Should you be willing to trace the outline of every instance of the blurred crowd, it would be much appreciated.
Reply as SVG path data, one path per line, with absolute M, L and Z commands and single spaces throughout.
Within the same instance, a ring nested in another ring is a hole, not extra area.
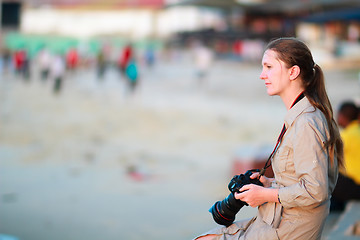
M 4 79 L 9 76 L 14 76 L 25 81 L 30 81 L 34 75 L 38 76 L 41 81 L 51 81 L 53 84 L 53 92 L 58 93 L 61 91 L 64 79 L 71 74 L 83 69 L 96 69 L 96 75 L 99 80 L 103 80 L 107 71 L 111 68 L 115 68 L 118 72 L 120 77 L 126 80 L 128 86 L 131 91 L 135 91 L 139 76 L 139 65 L 151 68 L 155 63 L 158 53 L 151 44 L 144 51 L 137 51 L 131 43 L 125 45 L 120 49 L 115 50 L 109 45 L 103 45 L 95 55 L 88 52 L 83 53 L 79 47 L 70 47 L 64 51 L 53 51 L 44 45 L 34 54 L 29 54 L 29 50 L 23 47 L 15 50 L 3 49 L 0 56 L 0 74 Z
M 30 49 L 25 47 L 19 47 L 15 49 L 3 48 L 0 54 L 0 76 L 6 80 L 10 75 L 27 82 L 34 78 L 39 79 L 44 82 L 51 82 L 53 91 L 56 95 L 61 92 L 64 82 L 78 71 L 90 70 L 96 74 L 96 78 L 100 81 L 106 80 L 106 76 L 109 71 L 115 71 L 120 79 L 125 82 L 129 92 L 135 92 L 137 88 L 140 78 L 143 69 L 151 69 L 155 67 L 159 61 L 166 62 L 176 62 L 184 58 L 189 58 L 193 63 L 193 76 L 201 86 L 209 76 L 212 65 L 217 57 L 221 57 L 222 51 L 218 49 L 217 45 L 204 43 L 199 40 L 189 41 L 186 46 L 180 46 L 170 43 L 165 44 L 159 47 L 154 44 L 149 43 L 144 46 L 139 47 L 136 43 L 128 42 L 120 46 L 115 46 L 107 43 L 101 45 L 97 51 L 83 50 L 81 45 L 68 47 L 66 50 L 53 50 L 44 43 L 35 51 L 30 51 Z

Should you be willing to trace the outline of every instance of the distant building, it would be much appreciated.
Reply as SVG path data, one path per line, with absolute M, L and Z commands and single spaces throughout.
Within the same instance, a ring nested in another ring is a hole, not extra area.
M 93 1 L 83 0 L 23 0 L 17 2 L 21 9 L 18 26 L 20 32 L 27 34 L 51 34 L 81 38 L 87 38 L 95 36 L 110 36 L 125 37 L 131 39 L 138 39 L 150 37 L 165 38 L 177 31 L 191 31 L 215 25 L 222 18 L 214 11 L 208 11 L 189 6 L 165 9 L 165 0 L 97 0 Z
M 296 36 L 308 42 L 310 46 L 317 47 L 313 54 L 318 55 L 320 61 L 331 60 L 335 58 L 352 56 L 355 58 L 360 58 L 360 0 L 308 0 L 304 1 L 292 0 L 229 0 L 225 1 L 211 0 L 179 0 L 169 6 L 184 6 L 188 5 L 202 7 L 208 7 L 220 9 L 223 13 L 226 25 L 222 30 L 210 29 L 204 29 L 194 32 L 183 32 L 178 34 L 177 38 L 181 41 L 185 43 L 190 39 L 197 38 L 204 39 L 208 42 L 212 42 L 220 54 L 228 53 L 243 58 L 244 52 L 248 47 L 257 45 L 256 50 L 260 47 L 259 41 L 266 42 L 276 37 Z

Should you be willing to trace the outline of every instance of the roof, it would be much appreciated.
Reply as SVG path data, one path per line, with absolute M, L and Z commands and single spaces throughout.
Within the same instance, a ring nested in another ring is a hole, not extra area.
M 302 19 L 303 21 L 308 22 L 321 23 L 333 21 L 350 21 L 355 20 L 360 21 L 360 8 L 352 8 L 350 9 L 343 9 L 316 13 L 308 16 Z
M 302 11 L 307 10 L 313 11 L 319 9 L 323 9 L 336 8 L 340 6 L 345 7 L 352 7 L 356 6 L 360 7 L 360 0 L 179 0 L 175 3 L 166 5 L 169 7 L 174 6 L 185 5 L 189 5 L 205 7 L 213 7 L 217 8 L 226 9 L 240 8 L 246 10 L 247 12 L 262 13 L 293 13 L 298 14 Z
M 61 7 L 66 7 L 85 6 L 89 7 L 94 6 L 100 6 L 123 7 L 155 7 L 157 8 L 164 7 L 166 0 L 17 0 L 17 2 L 22 2 L 28 5 L 33 6 L 40 6 L 45 5 Z M 10 2 L 15 0 L 3 0 L 3 2 Z

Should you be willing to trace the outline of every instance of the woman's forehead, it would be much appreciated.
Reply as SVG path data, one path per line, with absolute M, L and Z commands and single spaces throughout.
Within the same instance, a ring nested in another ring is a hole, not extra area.
M 276 51 L 269 49 L 264 52 L 262 60 L 262 64 L 271 63 L 272 63 L 276 62 L 280 64 L 280 65 L 284 63 L 278 58 L 278 55 Z
M 269 60 L 272 59 L 276 59 L 277 57 L 277 53 L 273 50 L 269 49 L 265 51 L 263 55 L 263 60 L 265 59 Z

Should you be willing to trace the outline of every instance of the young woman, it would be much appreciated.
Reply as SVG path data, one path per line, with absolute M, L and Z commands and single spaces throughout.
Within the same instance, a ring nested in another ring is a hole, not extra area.
M 245 185 L 235 194 L 235 198 L 248 203 L 252 207 L 258 207 L 257 216 L 250 220 L 235 222 L 231 226 L 212 230 L 197 238 L 202 240 L 209 239 L 264 239 L 268 240 L 277 239 L 308 239 L 320 239 L 325 219 L 329 212 L 330 198 L 338 177 L 338 167 L 342 162 L 343 154 L 342 143 L 337 125 L 334 120 L 332 108 L 326 92 L 323 73 L 320 67 L 314 62 L 311 52 L 304 43 L 294 38 L 280 38 L 269 43 L 265 50 L 262 61 L 262 72 L 260 77 L 264 82 L 269 96 L 279 95 L 288 111 L 286 115 L 283 131 L 271 159 L 272 166 L 274 173 L 274 178 L 268 178 L 257 173 L 252 173 L 251 178 L 259 178 L 265 187 L 253 184 Z

